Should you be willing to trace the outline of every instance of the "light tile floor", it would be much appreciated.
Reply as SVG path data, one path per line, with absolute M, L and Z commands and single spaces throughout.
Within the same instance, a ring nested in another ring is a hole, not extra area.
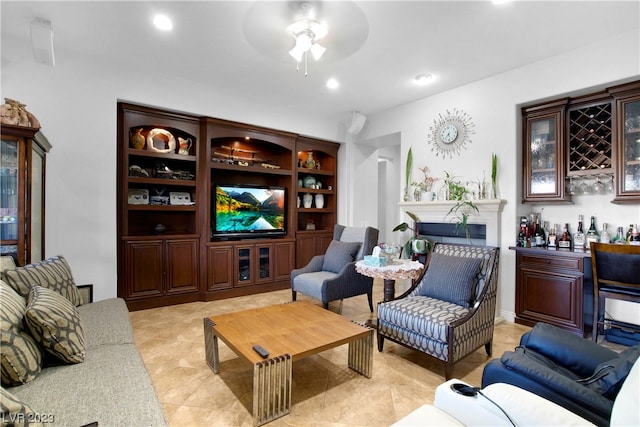
M 285 303 L 291 300 L 290 289 L 268 293 L 208 302 L 198 302 L 132 312 L 131 316 L 136 341 L 171 426 L 252 426 L 252 366 L 240 360 L 224 343 L 220 342 L 220 371 L 217 376 L 206 366 L 203 333 L 203 317 L 267 305 Z M 269 423 L 272 427 L 281 426 L 327 427 L 332 426 L 388 426 L 423 404 L 432 402 L 435 388 L 444 381 L 442 365 L 431 362 L 419 352 L 410 350 L 386 340 L 382 354 L 374 347 L 373 378 L 367 379 L 347 367 L 347 346 L 342 346 L 295 362 L 293 369 L 292 408 L 289 415 Z M 492 356 L 499 357 L 505 350 L 512 350 L 517 344 L 521 335 L 531 328 L 506 322 L 496 325 Z M 479 386 L 484 365 L 489 359 L 482 348 L 457 364 L 453 376 Z M 366 295 L 330 304 L 330 309 L 356 321 L 363 322 L 376 316 L 369 312 Z M 374 301 L 382 301 L 382 281 L 376 281 L 374 285 Z M 298 293 L 300 299 L 322 304 Z

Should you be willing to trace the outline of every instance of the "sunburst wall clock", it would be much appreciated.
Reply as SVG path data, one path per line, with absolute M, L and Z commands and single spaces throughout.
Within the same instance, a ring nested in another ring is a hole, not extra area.
M 465 112 L 454 109 L 452 112 L 447 109 L 445 115 L 440 114 L 429 129 L 428 139 L 432 146 L 431 151 L 435 152 L 436 156 L 441 155 L 444 159 L 447 155 L 452 159 L 454 154 L 459 154 L 462 148 L 466 149 L 466 144 L 471 142 L 470 135 L 475 133 L 473 123 L 470 116 Z

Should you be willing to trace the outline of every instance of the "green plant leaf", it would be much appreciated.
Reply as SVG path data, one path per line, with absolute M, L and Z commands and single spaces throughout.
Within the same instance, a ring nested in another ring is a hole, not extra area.
M 403 222 L 395 227 L 392 231 L 403 231 L 403 232 L 410 228 L 408 224 L 405 222 Z
M 406 213 L 414 222 L 418 222 L 420 221 L 418 217 L 414 214 L 410 212 L 407 211 Z
M 405 182 L 406 186 L 408 188 L 411 175 L 412 162 L 413 158 L 412 153 L 412 147 L 410 147 L 407 154 L 406 168 L 405 175 L 406 173 L 406 178 Z

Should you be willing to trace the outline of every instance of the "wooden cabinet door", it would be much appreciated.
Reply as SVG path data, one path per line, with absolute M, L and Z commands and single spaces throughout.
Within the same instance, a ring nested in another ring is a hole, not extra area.
M 254 284 L 265 283 L 273 282 L 274 260 L 273 244 L 259 244 L 255 246 L 254 255 L 255 253 L 255 259 L 253 263 L 255 267 L 254 276 Z
M 163 241 L 159 240 L 148 240 L 144 241 L 133 241 L 125 243 L 125 273 L 127 280 L 124 298 L 129 298 L 133 299 L 146 297 L 159 296 L 163 294 L 163 273 L 164 269 L 163 262 Z
M 231 289 L 233 286 L 233 246 L 215 246 L 208 249 L 208 290 L 212 291 L 215 290 Z
M 520 290 L 517 311 L 517 316 L 535 322 L 539 321 L 552 324 L 581 333 L 583 332 L 582 276 L 558 272 L 552 272 L 528 269 L 521 269 L 519 281 Z
M 298 234 L 296 241 L 296 268 L 301 268 L 308 264 L 312 257 L 316 254 L 315 243 L 315 236 L 303 234 Z
M 168 294 L 191 292 L 198 291 L 198 279 L 197 261 L 198 257 L 197 253 L 198 239 L 181 239 L 179 240 L 168 240 L 166 243 L 165 272 L 166 276 L 166 290 Z
M 274 244 L 274 253 L 275 257 L 274 270 L 274 278 L 276 281 L 285 280 L 289 280 L 291 271 L 294 267 L 294 247 L 293 242 L 280 242 Z
M 565 193 L 565 142 L 564 135 L 565 107 L 567 98 L 547 105 L 527 108 L 523 109 L 523 202 L 556 201 L 567 201 L 569 195 Z
M 254 253 L 255 247 L 252 245 L 239 245 L 235 247 L 234 262 L 234 286 L 247 286 L 254 283 L 254 275 L 255 275 L 253 266 L 254 262 Z

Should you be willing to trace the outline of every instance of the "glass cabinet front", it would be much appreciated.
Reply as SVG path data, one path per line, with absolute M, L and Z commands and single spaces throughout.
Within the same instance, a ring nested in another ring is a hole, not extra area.
M 542 112 L 526 113 L 526 125 L 524 130 L 523 165 L 524 174 L 523 189 L 523 201 L 533 202 L 538 201 L 564 200 L 564 181 L 563 146 L 561 132 L 563 124 L 563 114 L 561 110 L 547 111 Z
M 3 140 L 0 143 L 0 188 L 1 192 L 0 197 L 0 255 L 8 255 L 13 257 L 17 262 L 19 251 L 18 233 L 19 221 L 19 196 L 20 192 L 19 181 L 19 167 L 20 162 L 18 141 Z
M 640 200 L 640 97 L 636 97 L 629 99 L 619 101 L 619 105 L 621 114 L 620 120 L 625 122 L 620 124 L 621 132 L 619 140 L 618 171 L 619 169 L 617 199 L 621 201 L 630 200 Z

